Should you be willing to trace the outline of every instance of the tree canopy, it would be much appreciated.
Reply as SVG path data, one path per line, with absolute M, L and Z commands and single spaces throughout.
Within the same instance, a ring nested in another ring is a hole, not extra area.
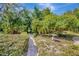
M 33 11 L 27 10 L 29 9 L 24 8 L 21 10 L 19 10 L 19 7 L 21 7 L 17 4 L 0 4 L 1 8 L 0 6 L 0 30 L 1 32 L 15 34 L 25 32 L 33 32 L 39 34 L 56 33 L 55 32 L 69 31 L 78 32 L 79 32 L 79 8 L 76 9 L 72 11 L 69 11 L 61 15 L 57 15 L 52 12 L 51 11 L 49 8 L 44 8 L 46 9 L 41 10 L 37 7 L 35 7 Z

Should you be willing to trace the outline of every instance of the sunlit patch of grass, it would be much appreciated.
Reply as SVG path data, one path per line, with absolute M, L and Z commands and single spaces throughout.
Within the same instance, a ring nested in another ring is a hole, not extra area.
M 73 45 L 73 41 L 72 40 L 68 40 L 61 38 L 60 42 L 57 42 L 53 41 L 51 37 L 46 37 L 48 36 L 44 37 L 40 35 L 41 36 L 36 36 L 35 39 L 38 49 L 38 51 L 39 55 L 44 56 L 61 56 L 59 55 L 67 56 L 65 55 L 70 56 L 74 56 L 72 55 L 76 56 L 74 55 L 79 55 L 79 46 L 77 46 Z
M 24 52 L 27 47 L 28 39 L 28 35 L 26 34 L 0 34 L 0 55 L 6 56 L 7 55 L 16 56 L 23 55 Z
M 73 45 L 70 46 L 65 49 L 61 49 L 63 50 L 63 53 L 60 55 L 69 56 L 79 56 L 79 46 Z

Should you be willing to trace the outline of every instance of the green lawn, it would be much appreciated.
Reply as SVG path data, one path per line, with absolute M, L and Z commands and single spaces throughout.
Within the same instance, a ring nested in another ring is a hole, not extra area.
M 8 56 L 16 56 L 23 55 L 24 52 L 28 45 L 27 46 L 28 40 L 28 35 L 26 34 L 0 34 L 0 55 L 6 56 L 10 55 Z

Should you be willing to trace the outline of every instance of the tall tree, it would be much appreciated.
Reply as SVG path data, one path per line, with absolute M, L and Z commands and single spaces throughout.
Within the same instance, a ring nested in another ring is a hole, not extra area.
M 1 12 L 2 25 L 3 31 L 6 33 L 11 33 L 14 28 L 13 27 L 13 22 L 15 19 L 18 20 L 18 17 L 17 13 L 18 15 L 16 8 L 17 8 L 17 4 L 0 4 L 2 6 L 1 10 L 2 14 Z M 18 23 L 19 23 L 19 22 L 18 21 Z M 18 30 L 17 29 L 17 31 L 18 31 Z
M 25 27 L 25 31 L 30 32 L 28 31 L 32 31 L 31 25 L 32 21 L 32 19 L 31 12 L 26 9 L 22 9 L 24 10 L 20 11 L 20 17 L 23 21 L 24 27 Z

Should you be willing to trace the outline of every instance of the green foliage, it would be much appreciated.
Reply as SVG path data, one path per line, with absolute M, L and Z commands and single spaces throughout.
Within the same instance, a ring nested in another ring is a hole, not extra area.
M 31 30 L 32 17 L 31 17 L 30 13 L 31 12 L 26 9 L 22 9 L 24 10 L 20 11 L 20 18 L 22 21 L 22 23 L 24 27 L 24 31 L 29 32 L 29 30 Z
M 79 8 L 76 8 L 73 12 L 76 16 L 79 20 Z
M 2 26 L 1 26 L 3 30 L 4 33 L 11 33 L 13 31 L 10 31 L 14 28 L 12 28 L 13 24 L 12 24 L 15 19 L 17 20 L 16 17 L 17 19 L 16 15 L 18 14 L 14 11 L 16 5 L 14 4 L 2 4 L 3 9 L 2 7 L 3 12 L 1 14 Z M 19 21 L 18 23 L 20 23 Z
M 42 16 L 42 11 L 40 11 L 40 9 L 36 7 L 35 6 L 33 13 L 32 14 L 32 18 L 35 19 L 42 20 L 43 14 Z
M 37 18 L 33 18 L 34 20 L 32 22 L 32 30 L 33 28 L 34 32 L 38 32 L 39 34 L 42 33 L 40 34 L 52 33 L 56 32 L 69 31 L 78 32 L 79 30 L 78 31 L 79 27 L 79 23 L 78 25 L 79 21 L 77 17 L 75 16 L 77 15 L 73 15 L 72 12 L 65 13 L 64 15 L 60 16 L 55 15 L 52 13 L 51 13 L 50 9 L 47 8 L 42 11 L 39 11 L 39 9 L 37 9 L 34 10 L 35 14 L 36 14 Z M 42 15 L 41 16 L 37 16 L 37 14 L 40 14 Z M 38 13 L 37 12 L 37 10 L 40 12 Z M 41 17 L 41 20 L 38 19 Z M 41 12 L 42 12 L 43 13 L 41 13 Z M 36 11 L 36 12 L 35 12 L 35 11 Z
M 35 7 L 33 11 L 29 11 L 28 9 L 17 10 L 20 9 L 18 5 L 19 4 L 0 4 L 0 5 L 4 7 L 0 10 L 2 10 L 0 13 L 1 17 L 0 15 L 0 30 L 4 32 L 4 33 L 19 34 L 26 31 L 27 32 L 34 32 L 38 34 L 43 34 L 59 32 L 66 31 L 79 32 L 79 18 L 78 16 L 79 12 L 79 8 L 76 9 L 72 11 L 69 11 L 65 13 L 62 15 L 57 15 L 53 14 L 49 8 L 44 8 L 46 9 L 41 10 L 37 7 Z
M 23 42 L 28 42 L 26 41 L 27 37 L 25 36 L 23 36 L 23 32 L 33 32 L 36 34 L 34 35 L 39 34 L 45 34 L 56 33 L 58 34 L 63 32 L 64 31 L 79 32 L 79 8 L 76 9 L 72 11 L 69 11 L 65 13 L 62 15 L 56 15 L 52 12 L 51 11 L 49 8 L 44 8 L 46 9 L 41 10 L 37 7 L 35 7 L 33 11 L 29 11 L 29 10 L 24 8 L 20 9 L 21 8 L 17 5 L 19 4 L 11 4 L 7 3 L 9 4 L 0 4 L 0 6 L 3 8 L 0 8 L 0 32 L 3 32 L 9 34 L 21 34 L 21 36 L 16 35 L 16 36 L 11 35 L 13 36 L 5 35 L 7 36 L 3 35 L 0 35 L 0 55 L 22 55 L 22 54 L 24 50 L 24 48 L 27 43 L 26 44 Z M 65 51 L 65 52 L 64 56 L 67 52 L 68 54 L 66 55 L 73 55 L 71 54 L 72 52 L 74 50 L 77 52 L 73 52 L 74 53 L 78 52 L 76 51 L 79 49 L 77 49 L 78 47 L 73 46 L 69 49 L 72 49 L 70 50 Z M 44 52 L 45 50 L 43 51 L 44 53 L 45 54 L 49 54 L 46 52 Z M 79 55 L 79 54 L 75 54 L 75 55 Z M 49 41 L 48 39 L 47 41 Z M 48 43 L 49 45 L 49 42 Z

